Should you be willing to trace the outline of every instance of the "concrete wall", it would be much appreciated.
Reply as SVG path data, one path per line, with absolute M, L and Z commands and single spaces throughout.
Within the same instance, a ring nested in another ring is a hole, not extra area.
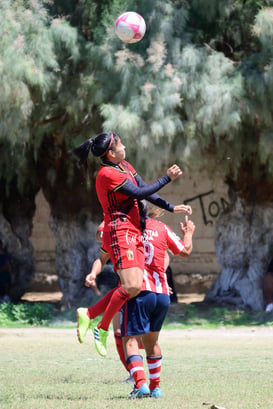
M 176 285 L 176 289 L 180 292 L 196 292 L 205 293 L 219 273 L 221 268 L 218 262 L 215 252 L 214 242 L 216 223 L 222 211 L 228 206 L 227 187 L 219 178 L 215 180 L 210 179 L 202 174 L 195 175 L 192 177 L 188 174 L 183 174 L 180 179 L 171 183 L 164 188 L 160 194 L 174 204 L 178 204 L 183 203 L 191 205 L 193 213 L 190 217 L 196 224 L 196 228 L 193 243 L 193 251 L 189 258 L 184 260 L 178 257 L 171 256 L 171 265 Z M 170 226 L 181 237 L 180 222 L 184 220 L 184 215 L 165 213 L 161 220 Z
M 183 174 L 180 179 L 171 183 L 161 190 L 160 194 L 174 204 L 186 203 L 192 206 L 193 212 L 191 219 L 196 223 L 196 228 L 193 246 L 193 251 L 190 257 L 184 260 L 178 257 L 171 256 L 171 266 L 174 277 L 176 290 L 179 292 L 189 293 L 194 292 L 205 293 L 221 269 L 215 254 L 214 243 L 215 228 L 217 219 L 221 213 L 228 204 L 227 193 L 227 188 L 220 178 L 215 181 L 210 179 L 202 174 L 194 175 L 194 178 L 187 174 Z M 40 288 L 58 289 L 58 283 L 55 268 L 55 238 L 49 227 L 48 223 L 50 215 L 50 210 L 48 204 L 41 191 L 37 194 L 36 201 L 37 207 L 33 223 L 33 230 L 31 238 L 34 249 L 35 269 L 36 271 L 32 286 L 32 289 L 36 290 Z M 168 213 L 166 212 L 160 219 L 171 227 L 177 234 L 181 236 L 179 223 L 184 220 L 184 215 Z

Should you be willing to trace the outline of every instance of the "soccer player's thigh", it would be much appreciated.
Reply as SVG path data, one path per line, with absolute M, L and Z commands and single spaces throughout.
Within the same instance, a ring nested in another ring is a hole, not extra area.
M 117 264 L 119 277 L 120 275 L 121 285 L 131 294 L 133 288 L 140 290 L 142 286 L 144 266 L 144 249 L 143 242 L 137 239 L 130 241 L 127 235 L 123 235 L 123 236 L 119 238 L 119 261 Z
M 150 332 L 150 318 L 153 312 L 156 305 L 156 298 L 155 293 L 147 291 L 142 291 L 138 296 L 130 300 L 124 305 L 122 309 L 121 324 L 121 336 L 132 336 L 141 335 Z
M 150 318 L 150 331 L 155 332 L 159 332 L 161 329 L 164 321 L 167 314 L 170 303 L 170 298 L 168 294 L 155 293 L 156 299 L 156 306 Z
M 115 271 L 117 271 L 120 277 L 123 288 L 136 287 L 140 289 L 142 284 L 144 265 L 144 247 L 140 235 L 139 230 L 135 229 L 132 232 L 129 230 L 120 229 L 112 235 L 107 232 L 105 233 L 103 247 L 109 254 L 114 265 Z

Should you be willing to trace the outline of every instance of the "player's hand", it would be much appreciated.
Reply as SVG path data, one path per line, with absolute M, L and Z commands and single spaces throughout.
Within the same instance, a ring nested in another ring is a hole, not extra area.
M 85 286 L 90 287 L 90 286 L 94 286 L 95 283 L 96 285 L 96 276 L 91 273 L 90 273 L 86 276 L 85 281 Z
M 187 233 L 193 234 L 195 230 L 195 224 L 190 220 L 188 220 L 188 216 L 185 216 L 185 220 L 184 224 L 182 221 L 180 224 L 181 231 L 183 234 L 184 235 Z
M 85 279 L 85 286 L 92 288 L 95 293 L 99 296 L 101 295 L 101 293 L 97 286 L 96 281 L 96 276 L 95 276 L 91 273 L 87 275 Z
M 193 214 L 192 213 L 192 209 L 191 206 L 187 205 L 186 205 L 180 204 L 182 205 L 178 205 L 174 207 L 174 213 L 179 213 L 183 212 L 188 214 L 189 215 Z
M 167 171 L 168 172 L 166 172 L 169 177 L 172 181 L 176 179 L 178 177 L 182 175 L 182 172 L 180 168 L 175 164 L 171 166 Z

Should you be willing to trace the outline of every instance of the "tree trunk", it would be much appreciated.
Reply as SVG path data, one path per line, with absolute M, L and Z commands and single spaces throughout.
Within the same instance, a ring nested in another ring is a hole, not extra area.
M 64 143 L 59 143 L 57 138 L 50 138 L 40 146 L 39 165 L 36 170 L 37 177 L 44 195 L 50 206 L 51 213 L 50 226 L 56 237 L 56 273 L 59 278 L 59 285 L 63 294 L 62 303 L 63 308 L 90 305 L 95 297 L 95 293 L 91 289 L 84 286 L 85 275 L 89 273 L 91 265 L 99 253 L 99 245 L 95 239 L 96 228 L 103 217 L 102 211 L 96 196 L 94 175 L 98 164 L 94 163 L 90 168 L 90 177 L 86 179 L 82 168 L 78 167 L 75 158 L 67 153 L 67 149 Z M 52 169 L 54 176 L 53 183 L 48 180 L 48 169 Z
M 217 257 L 222 267 L 220 274 L 213 284 L 206 296 L 204 301 L 220 303 L 230 304 L 243 309 L 249 309 L 257 311 L 262 310 L 264 306 L 264 302 L 262 288 L 262 280 L 268 264 L 273 255 L 273 206 L 266 207 L 259 205 L 247 206 L 243 201 L 238 199 L 233 207 L 220 217 L 217 224 L 215 243 Z
M 79 223 L 79 220 L 73 219 L 64 219 L 51 216 L 50 226 L 56 237 L 56 271 L 58 275 L 60 288 L 63 294 L 62 303 L 62 307 L 69 308 L 79 306 L 89 306 L 94 300 L 95 295 L 92 289 L 85 287 L 84 283 L 86 274 L 90 273 L 90 268 L 93 262 L 97 257 L 99 253 L 99 243 L 96 242 L 95 237 L 98 224 L 92 222 L 90 214 L 85 213 L 85 219 L 84 223 Z
M 5 184 L 1 183 L 0 221 L 0 229 L 2 242 L 7 253 L 11 258 L 12 270 L 12 283 L 10 296 L 12 301 L 18 302 L 22 296 L 28 289 L 31 283 L 34 270 L 33 261 L 33 248 L 29 238 L 31 234 L 32 226 L 32 220 L 35 210 L 35 196 L 38 190 L 37 186 L 32 185 L 30 180 L 25 188 L 24 193 L 20 193 L 16 187 L 18 182 L 13 179 L 9 185 L 8 194 L 6 192 Z

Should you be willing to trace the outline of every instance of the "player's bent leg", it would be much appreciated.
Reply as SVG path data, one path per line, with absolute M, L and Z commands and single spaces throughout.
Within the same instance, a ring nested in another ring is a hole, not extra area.
M 132 298 L 138 295 L 141 290 L 143 281 L 143 271 L 141 268 L 137 267 L 130 267 L 132 268 L 127 268 L 119 270 L 118 272 L 120 279 L 122 288 L 128 293 L 129 293 L 131 298 Z
M 132 267 L 128 268 L 122 269 L 118 271 L 121 282 L 121 287 L 117 288 L 114 292 L 106 309 L 104 313 L 101 321 L 98 325 L 98 329 L 103 329 L 104 331 L 108 331 L 109 326 L 115 314 L 120 310 L 122 306 L 128 299 L 136 296 L 140 292 L 142 284 L 143 274 L 143 270 L 138 267 Z

